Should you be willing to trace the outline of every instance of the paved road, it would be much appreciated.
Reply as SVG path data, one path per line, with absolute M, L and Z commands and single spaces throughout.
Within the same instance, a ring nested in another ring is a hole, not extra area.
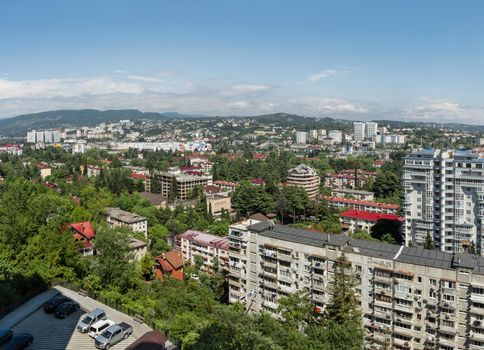
M 104 309 L 108 317 L 116 322 L 125 322 L 133 326 L 133 334 L 127 339 L 122 341 L 111 348 L 112 350 L 124 349 L 142 335 L 152 329 L 146 325 L 137 323 L 129 316 L 111 308 L 91 298 L 78 295 L 77 293 L 63 287 L 58 286 L 45 292 L 16 309 L 13 313 L 5 316 L 0 322 L 0 327 L 9 327 L 13 328 L 14 332 L 26 332 L 34 334 L 34 343 L 27 349 L 34 350 L 82 350 L 95 349 L 93 339 L 86 334 L 79 333 L 76 329 L 77 322 L 85 312 L 93 309 L 97 307 Z M 52 314 L 47 314 L 39 307 L 53 295 L 59 292 L 78 302 L 82 309 L 63 320 L 56 319 Z

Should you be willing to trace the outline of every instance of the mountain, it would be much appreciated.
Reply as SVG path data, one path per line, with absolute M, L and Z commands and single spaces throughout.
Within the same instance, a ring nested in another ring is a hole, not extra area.
M 177 113 L 170 112 L 166 113 L 144 112 L 135 109 L 117 110 L 108 110 L 102 111 L 94 109 L 83 109 L 81 110 L 59 110 L 42 112 L 38 113 L 26 114 L 10 118 L 0 119 L 0 133 L 4 136 L 20 136 L 33 129 L 39 130 L 52 128 L 65 127 L 92 126 L 105 122 L 114 122 L 125 119 L 136 120 L 144 119 L 153 120 L 163 120 L 180 118 L 190 118 L 193 116 L 187 116 Z

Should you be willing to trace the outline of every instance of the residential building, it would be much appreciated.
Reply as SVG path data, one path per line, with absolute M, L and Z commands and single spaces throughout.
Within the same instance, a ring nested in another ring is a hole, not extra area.
M 172 168 L 168 171 L 155 172 L 151 177 L 151 188 L 152 192 L 161 194 L 166 197 L 170 197 L 172 194 L 172 186 L 176 181 L 176 191 L 173 189 L 177 194 L 177 200 L 184 200 L 189 199 L 193 189 L 197 186 L 206 187 L 204 186 L 212 185 L 212 175 L 207 174 L 197 175 L 191 175 L 183 173 L 177 168 Z
M 33 131 L 27 132 L 27 142 L 30 143 L 36 143 L 36 130 L 31 130 Z
M 401 229 L 404 219 L 398 215 L 392 214 L 383 214 L 352 209 L 351 209 L 339 214 L 340 220 L 343 226 L 343 230 L 347 233 L 358 231 L 365 231 L 370 233 L 371 229 L 374 225 L 380 221 L 389 221 L 398 227 L 398 231 L 401 231 Z
M 288 186 L 291 186 L 303 188 L 306 192 L 309 198 L 315 200 L 319 192 L 320 179 L 318 175 L 314 169 L 309 166 L 305 164 L 300 164 L 297 166 L 289 170 L 286 182 Z
M 296 134 L 296 143 L 301 144 L 305 144 L 307 143 L 308 133 L 304 131 L 297 131 Z
M 145 191 L 144 192 L 140 192 L 139 195 L 149 201 L 151 205 L 157 208 L 157 209 L 161 209 L 166 207 L 168 203 L 168 199 L 160 194 L 153 193 Z
M 39 142 L 43 143 L 44 141 L 44 132 L 42 131 L 36 131 L 35 136 L 36 134 L 36 142 L 39 143 Z
M 232 192 L 236 190 L 239 186 L 239 184 L 235 182 L 226 181 L 222 180 L 216 180 L 218 181 L 214 181 L 213 184 L 221 188 L 230 192 Z
M 44 133 L 44 143 L 53 143 L 53 135 L 52 130 L 45 130 Z
M 102 171 L 103 170 L 101 166 L 89 165 L 87 165 L 86 168 L 86 173 L 88 177 L 96 177 L 100 175 Z
M 52 137 L 53 143 L 60 143 L 61 139 L 61 134 L 58 130 L 54 130 L 53 132 L 52 130 Z
M 179 280 L 184 280 L 184 265 L 182 256 L 180 252 L 175 250 L 169 252 L 163 253 L 159 256 L 155 257 L 155 278 L 162 280 L 169 277 Z
M 194 265 L 198 256 L 203 260 L 202 269 L 208 272 L 213 272 L 214 263 L 217 261 L 221 270 L 228 270 L 228 253 L 229 245 L 227 237 L 221 237 L 193 230 L 189 230 L 176 236 L 176 245 L 180 250 L 184 261 Z
M 324 183 L 325 187 L 332 188 L 345 188 L 354 189 L 357 187 L 363 187 L 367 181 L 367 177 L 361 174 L 356 173 L 352 174 L 348 173 L 339 173 L 337 174 L 333 173 L 329 173 L 324 176 Z
M 38 167 L 40 171 L 40 175 L 42 179 L 44 179 L 49 176 L 51 175 L 51 166 L 46 163 L 38 163 L 37 166 Z
M 484 254 L 484 242 L 483 238 L 484 222 L 484 159 L 469 151 L 453 150 L 422 149 L 404 158 L 404 173 L 403 177 L 405 197 L 403 207 L 406 219 L 405 230 L 406 244 L 423 245 L 428 237 L 433 238 L 434 245 L 442 251 L 451 252 L 475 251 L 480 254 Z
M 374 140 L 376 138 L 378 129 L 378 123 L 374 122 L 366 122 L 365 125 L 365 137 L 370 140 Z
M 145 217 L 116 208 L 107 207 L 106 210 L 106 217 L 108 224 L 115 227 L 120 226 L 128 227 L 134 232 L 142 232 L 147 238 L 147 220 Z
M 129 247 L 133 255 L 133 260 L 140 261 L 147 253 L 147 243 L 141 240 L 139 240 L 134 238 L 130 238 L 130 240 Z
M 328 137 L 336 143 L 341 143 L 343 140 L 343 134 L 341 131 L 337 130 L 332 130 L 328 132 Z
M 352 188 L 342 188 L 336 187 L 338 188 L 332 188 L 331 191 L 331 196 L 333 197 L 350 198 L 367 201 L 373 201 L 374 199 L 374 193 L 369 191 L 350 189 Z
M 329 207 L 336 209 L 343 209 L 347 208 L 366 211 L 370 212 L 386 214 L 396 214 L 400 207 L 398 204 L 385 203 L 381 203 L 372 201 L 366 201 L 349 198 L 323 196 L 321 199 L 326 202 Z
M 93 255 L 94 250 L 94 246 L 93 242 L 95 237 L 95 233 L 89 220 L 84 222 L 74 223 L 69 225 L 72 231 L 75 241 L 81 243 L 80 251 L 84 256 L 88 256 Z
M 407 247 L 351 238 L 345 235 L 315 232 L 262 222 L 232 225 L 229 232 L 230 260 L 229 285 L 229 303 L 244 303 L 247 312 L 267 311 L 277 317 L 280 298 L 301 291 L 307 291 L 317 310 L 322 312 L 331 297 L 329 288 L 333 280 L 335 263 L 342 254 L 351 262 L 357 282 L 355 290 L 360 300 L 362 321 L 365 332 L 365 349 L 421 350 L 425 349 L 454 350 L 482 349 L 484 338 L 482 330 L 484 310 L 484 262 L 478 256 L 467 254 L 452 254 L 438 251 L 426 250 L 420 247 Z
M 308 135 L 310 139 L 316 140 L 318 137 L 318 130 L 317 130 L 311 129 L 313 130 L 310 130 Z
M 355 122 L 354 125 L 354 139 L 356 142 L 360 142 L 364 140 L 365 138 L 365 123 L 359 122 Z

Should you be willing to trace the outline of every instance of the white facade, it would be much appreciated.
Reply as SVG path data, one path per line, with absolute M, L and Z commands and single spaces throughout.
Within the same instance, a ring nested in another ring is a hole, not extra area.
M 356 142 L 360 142 L 364 140 L 365 138 L 365 123 L 359 122 L 355 122 L 354 125 L 354 138 Z
M 305 144 L 307 141 L 308 133 L 303 131 L 300 131 L 296 132 L 296 143 L 301 144 Z
M 466 151 L 448 151 L 429 149 L 423 149 L 405 158 L 403 181 L 404 181 L 405 197 L 403 205 L 406 220 L 405 227 L 406 244 L 423 245 L 428 235 L 432 238 L 436 247 L 443 251 L 457 253 L 470 250 L 473 245 L 477 253 L 484 254 L 483 232 L 484 228 L 484 159 L 479 159 L 476 154 Z
M 35 143 L 36 141 L 36 130 L 33 130 L 27 133 L 27 142 L 30 143 Z
M 365 135 L 367 139 L 374 139 L 377 135 L 378 124 L 374 122 L 367 122 L 365 125 Z
M 341 143 L 343 139 L 343 134 L 341 131 L 337 130 L 331 130 L 330 132 L 329 130 L 328 137 L 331 139 L 335 142 L 337 143 Z

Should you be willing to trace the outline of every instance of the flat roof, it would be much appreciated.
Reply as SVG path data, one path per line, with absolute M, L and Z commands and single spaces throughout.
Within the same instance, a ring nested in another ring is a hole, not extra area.
M 116 208 L 109 207 L 107 208 L 106 209 L 106 214 L 113 218 L 114 219 L 129 224 L 147 220 L 147 218 L 134 213 L 129 212 Z

